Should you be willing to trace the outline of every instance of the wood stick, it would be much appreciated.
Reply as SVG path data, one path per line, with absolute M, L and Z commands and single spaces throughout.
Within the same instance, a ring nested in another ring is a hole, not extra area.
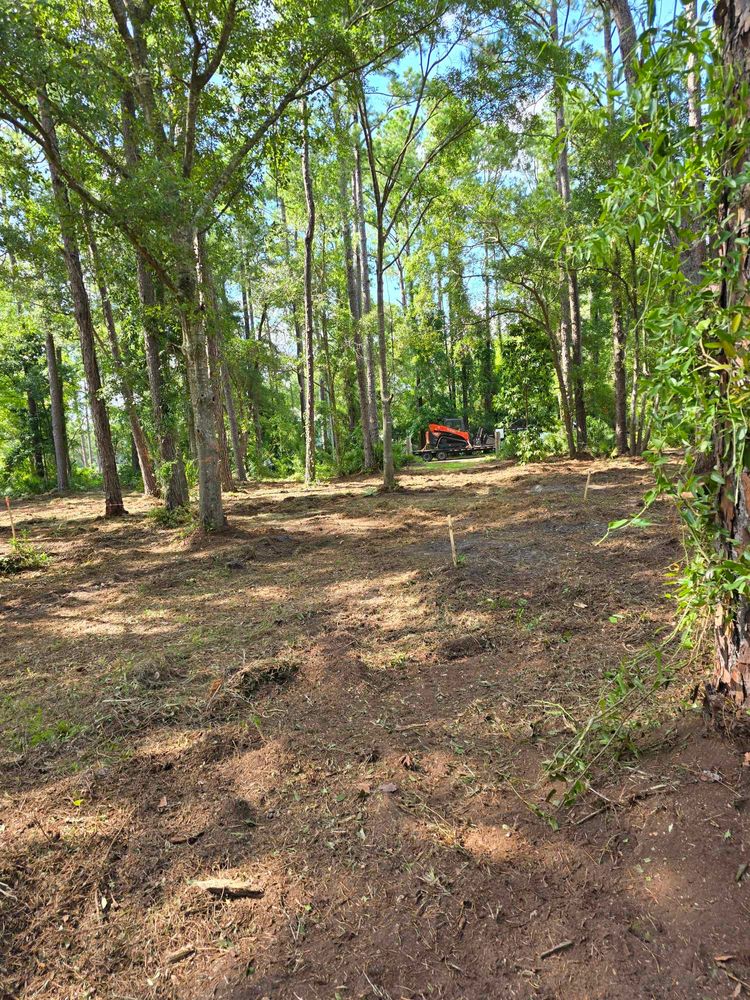
M 452 557 L 452 561 L 455 569 L 458 567 L 458 561 L 453 528 L 452 516 L 448 514 L 447 519 L 448 527 Z
M 592 474 L 592 470 L 589 470 L 587 476 L 586 484 L 585 487 L 583 500 L 586 501 L 591 479 Z
M 566 950 L 574 945 L 573 940 L 565 940 L 541 953 L 539 957 L 542 959 L 549 957 L 562 951 Z
M 10 500 L 10 498 L 7 494 L 5 497 L 6 507 L 7 508 L 11 526 L 12 536 L 14 543 L 16 540 L 16 533 Z

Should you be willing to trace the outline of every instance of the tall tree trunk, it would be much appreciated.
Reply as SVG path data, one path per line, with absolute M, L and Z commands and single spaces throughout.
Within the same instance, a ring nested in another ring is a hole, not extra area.
M 159 318 L 157 291 L 150 271 L 141 253 L 136 250 L 136 259 L 138 294 L 143 312 L 144 341 L 152 416 L 157 440 L 160 466 L 159 472 L 164 488 L 164 501 L 167 509 L 172 510 L 185 505 L 189 502 L 189 491 L 183 459 L 177 441 L 177 437 L 165 390 L 160 353 L 160 343 L 164 339 Z M 126 92 L 123 97 L 122 129 L 125 160 L 129 167 L 136 168 L 139 161 L 138 148 L 134 137 L 135 103 L 132 93 Z
M 69 482 L 72 477 L 73 473 L 73 467 L 70 450 L 67 425 L 65 418 L 65 411 L 63 406 L 63 421 L 62 426 L 63 432 L 64 450 L 67 466 L 67 476 Z M 60 399 L 64 399 L 63 367 L 62 356 L 62 348 L 58 346 L 56 349 L 56 359 L 59 385 Z
M 625 361 L 626 335 L 623 319 L 622 299 L 620 284 L 620 253 L 615 251 L 613 262 L 614 273 L 611 284 L 612 326 L 614 382 L 615 438 L 618 454 L 623 455 L 628 452 L 626 384 L 626 370 Z
M 634 292 L 632 304 L 633 320 L 632 326 L 633 346 L 633 358 L 630 403 L 630 424 L 629 445 L 631 454 L 640 455 L 638 440 L 638 419 L 640 392 L 640 382 L 645 366 L 645 360 L 642 355 L 640 321 L 640 307 L 636 291 Z M 633 289 L 637 289 L 637 269 L 634 243 L 629 243 L 631 280 Z M 645 351 L 645 334 L 642 345 Z
M 359 263 L 359 243 L 357 249 L 357 263 L 355 267 L 355 256 L 352 245 L 352 235 L 349 214 L 350 207 L 348 187 L 347 171 L 344 161 L 340 158 L 338 173 L 339 208 L 347 285 L 347 292 L 352 325 L 356 377 L 360 408 L 363 445 L 363 464 L 366 471 L 373 471 L 376 465 L 373 443 L 368 376 L 362 334 L 361 320 L 363 304 L 361 281 L 361 269 Z M 358 226 L 359 219 L 355 195 L 353 201 L 355 218 Z M 336 104 L 333 103 L 334 120 L 339 118 Z M 369 300 L 369 287 L 366 294 Z
M 336 404 L 335 380 L 332 369 L 328 331 L 328 320 L 326 310 L 322 308 L 320 317 L 321 337 L 325 366 L 327 398 L 331 417 L 331 431 L 336 468 L 340 468 L 341 462 L 340 437 Z
M 484 334 L 481 363 L 482 379 L 483 418 L 486 429 L 491 429 L 494 425 L 494 388 L 492 328 L 490 292 L 489 247 L 485 242 L 484 267 Z
M 562 362 L 562 347 L 558 333 L 551 329 L 546 329 L 557 381 L 560 407 L 560 415 L 566 435 L 566 441 L 570 457 L 576 457 L 576 443 L 567 381 Z
M 635 84 L 637 66 L 635 58 L 635 48 L 637 40 L 636 31 L 629 0 L 609 0 L 609 6 L 617 27 L 620 44 L 620 51 L 624 74 L 629 89 Z
M 618 454 L 625 455 L 628 451 L 626 364 L 626 343 L 627 335 L 624 323 L 621 278 L 621 259 L 619 249 L 615 249 L 612 260 L 612 273 L 610 287 L 611 295 L 612 325 L 613 376 L 615 441 Z M 611 17 L 609 5 L 605 2 L 603 6 L 603 26 L 608 122 L 610 128 L 614 128 L 615 122 L 614 87 L 614 72 Z M 611 167 L 614 172 L 615 164 L 611 159 Z
M 694 50 L 689 50 L 687 64 L 688 69 L 687 82 L 688 106 L 688 124 L 699 133 L 702 127 L 701 82 L 700 68 L 698 64 L 698 58 Z M 693 26 L 696 26 L 699 20 L 698 0 L 688 0 L 687 7 L 688 16 Z
M 185 403 L 184 408 L 184 416 L 187 434 L 188 446 L 188 453 L 193 461 L 197 461 L 198 456 L 194 414 L 192 408 L 191 395 L 186 366 L 182 379 L 182 385 Z
M 242 443 L 229 373 L 226 363 L 221 361 L 221 374 L 225 405 L 230 431 L 233 452 L 237 474 L 237 479 L 241 482 L 246 482 L 247 476 L 244 460 L 244 449 Z
M 57 490 L 61 493 L 69 489 L 69 462 L 65 429 L 65 413 L 62 384 L 58 364 L 57 353 L 52 332 L 46 331 L 46 351 L 51 409 L 51 419 L 56 468 Z
M 255 328 L 252 299 L 251 295 L 246 263 L 243 255 L 240 270 L 240 278 L 243 322 L 246 340 L 252 340 L 255 336 Z
M 37 475 L 46 485 L 46 473 L 44 457 L 44 446 L 39 417 L 39 410 L 33 391 L 30 373 L 26 362 L 24 360 L 23 368 L 26 385 L 27 410 L 31 435 L 33 465 Z M 8 251 L 8 257 L 10 265 L 12 279 L 16 280 L 16 258 L 12 251 Z M 20 325 L 22 317 L 22 304 L 17 298 L 16 303 L 16 311 Z
M 582 349 L 582 324 L 577 269 L 568 266 L 567 271 L 571 321 L 571 360 L 574 406 L 575 404 L 577 449 L 580 453 L 587 448 L 587 430 Z
M 745 465 L 738 467 L 735 456 L 735 429 L 726 417 L 714 429 L 714 469 L 723 482 L 716 495 L 715 523 L 721 555 L 725 560 L 739 561 L 746 549 L 750 532 L 750 469 Z M 713 689 L 744 706 L 750 697 L 750 602 L 742 593 L 726 591 L 716 611 L 714 633 L 716 662 L 712 685 Z M 734 127 L 736 135 L 746 137 L 750 103 L 747 98 L 747 89 L 750 82 L 750 0 L 718 0 L 715 17 L 723 36 L 725 61 L 736 69 L 737 78 L 731 100 L 734 105 L 726 119 L 727 131 Z M 719 307 L 725 309 L 736 309 L 737 305 L 748 301 L 747 275 L 750 271 L 750 254 L 745 240 L 750 219 L 750 186 L 746 182 L 738 192 L 726 189 L 721 229 L 728 233 L 721 251 L 727 263 L 719 294 Z M 724 402 L 746 379 L 742 365 L 721 352 L 717 361 L 723 366 L 719 392 Z M 747 161 L 750 150 L 746 147 L 730 151 L 725 167 L 726 179 L 731 182 Z M 748 336 L 746 319 L 734 336 L 739 340 Z
M 79 333 L 81 351 L 101 468 L 105 498 L 105 517 L 118 516 L 125 513 L 107 409 L 101 394 L 102 386 L 95 346 L 95 334 L 88 296 L 85 285 L 75 230 L 75 224 L 67 189 L 56 167 L 59 157 L 56 130 L 45 91 L 40 91 L 38 98 L 40 122 L 55 155 L 47 158 L 55 203 L 59 219 L 63 245 L 63 254 L 70 284 L 76 322 Z
M 90 459 L 87 449 L 87 439 L 86 426 L 81 405 L 81 400 L 76 389 L 74 396 L 74 408 L 78 423 L 80 435 L 79 445 L 81 460 L 81 464 L 83 468 L 93 467 L 93 463 Z
M 291 304 L 291 310 L 295 341 L 296 361 L 295 369 L 299 390 L 299 405 L 300 417 L 304 430 L 305 414 L 305 393 L 303 363 L 302 333 L 300 327 L 297 304 L 293 297 Z M 281 220 L 284 231 L 285 245 L 287 264 L 291 264 L 291 248 L 287 223 L 286 207 L 283 198 L 277 195 L 277 199 L 280 211 Z
M 360 142 L 356 141 L 354 145 L 354 183 L 355 215 L 357 223 L 360 274 L 359 282 L 362 299 L 361 316 L 366 317 L 371 311 L 371 300 L 367 235 L 364 207 L 364 192 L 362 174 Z M 370 435 L 374 445 L 379 441 L 375 364 L 375 354 L 372 335 L 366 324 L 363 337 L 364 360 L 367 382 L 367 392 L 370 427 Z
M 442 333 L 444 353 L 445 353 L 447 369 L 446 373 L 447 393 L 453 407 L 455 408 L 456 402 L 455 379 L 454 373 L 452 345 L 449 338 L 449 332 L 445 314 L 444 303 L 443 276 L 441 265 L 436 261 L 435 277 L 436 281 L 436 301 L 438 316 Z
M 35 471 L 38 477 L 45 483 L 46 477 L 43 442 L 38 405 L 30 385 L 27 387 L 27 408 L 31 433 L 33 462 Z
M 396 486 L 392 439 L 393 429 L 391 409 L 391 396 L 388 373 L 387 350 L 384 293 L 384 259 L 385 251 L 384 220 L 379 212 L 377 223 L 376 283 L 378 334 L 378 349 L 381 399 L 383 419 L 383 485 L 385 490 L 392 491 Z
M 150 273 L 143 259 L 139 254 L 137 264 L 139 296 L 144 314 L 144 341 L 151 407 L 158 444 L 164 490 L 165 507 L 171 510 L 186 505 L 189 500 L 189 491 L 183 458 L 178 445 L 174 419 L 165 389 L 160 345 L 163 339 L 163 332 L 160 328 L 157 291 Z
M 307 223 L 304 242 L 304 359 L 305 399 L 305 483 L 310 485 L 315 479 L 316 474 L 315 459 L 315 395 L 314 372 L 314 335 L 313 278 L 313 246 L 315 230 L 315 201 L 310 166 L 308 120 L 308 112 L 307 101 L 302 101 L 303 129 L 302 174 L 307 214 Z
M 88 242 L 92 268 L 99 294 L 102 311 L 108 335 L 113 362 L 128 419 L 142 477 L 145 496 L 159 496 L 159 490 L 150 455 L 147 441 L 138 415 L 133 393 L 123 361 L 108 288 L 101 263 L 95 234 L 89 211 L 84 207 L 82 211 L 82 221 Z
M 570 375 L 568 390 L 575 407 L 577 451 L 582 451 L 586 446 L 587 436 L 582 361 L 582 326 L 577 273 L 575 268 L 566 263 L 562 268 L 564 281 L 567 288 L 567 309 L 563 309 L 563 323 L 568 320 L 570 335 Z M 555 109 L 556 135 L 559 147 L 556 169 L 557 186 L 567 217 L 570 213 L 571 195 L 564 99 L 559 81 L 556 76 L 552 84 Z M 557 0 L 551 0 L 550 13 L 551 39 L 555 46 L 560 45 Z M 564 329 L 561 341 L 566 339 Z
M 208 260 L 203 234 L 198 234 L 196 238 L 198 269 L 198 292 L 206 338 L 210 380 L 215 416 L 215 426 L 219 451 L 221 484 L 224 490 L 232 490 L 234 486 L 225 427 L 222 379 L 222 369 L 223 363 L 218 303 L 212 272 Z
M 564 397 L 565 404 L 568 410 L 572 412 L 572 400 L 570 371 L 571 357 L 571 333 L 570 302 L 566 285 L 561 285 L 560 294 L 560 321 L 558 333 L 558 340 L 561 393 Z M 575 442 L 569 455 L 575 457 L 576 447 Z
M 198 288 L 202 281 L 201 258 L 198 232 L 183 233 L 183 252 L 185 259 L 179 275 L 180 297 L 180 316 L 184 355 L 193 416 L 199 480 L 199 514 L 201 526 L 207 532 L 224 530 L 226 523 L 222 502 L 221 459 L 216 424 L 216 412 L 214 390 L 210 374 L 204 310 L 199 308 Z M 187 253 L 192 254 L 192 267 L 188 262 Z

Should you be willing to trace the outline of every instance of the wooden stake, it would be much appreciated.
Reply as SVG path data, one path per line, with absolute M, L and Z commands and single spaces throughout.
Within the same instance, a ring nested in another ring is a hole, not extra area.
M 10 499 L 7 494 L 5 497 L 6 506 L 8 513 L 10 521 L 13 541 L 16 542 L 16 534 L 13 516 L 12 513 Z
M 452 555 L 452 561 L 455 568 L 458 568 L 458 561 L 454 535 L 452 518 L 450 514 L 447 517 L 448 528 Z
M 592 471 L 593 470 L 589 470 L 587 476 L 586 484 L 585 487 L 583 500 L 586 501 L 591 479 Z

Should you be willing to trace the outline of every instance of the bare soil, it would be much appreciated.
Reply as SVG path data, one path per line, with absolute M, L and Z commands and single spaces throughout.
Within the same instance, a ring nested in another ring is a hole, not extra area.
M 96 495 L 22 503 L 16 521 L 52 559 L 46 568 L 0 579 L 0 989 L 3 998 L 286 1000 L 552 998 L 568 1000 L 731 997 L 750 991 L 749 770 L 742 767 L 744 746 L 709 732 L 687 697 L 692 671 L 684 669 L 644 716 L 635 754 L 598 760 L 592 785 L 571 807 L 558 806 L 562 791 L 543 766 L 592 712 L 608 675 L 668 634 L 674 614 L 664 575 L 681 556 L 677 526 L 668 508 L 657 506 L 653 526 L 603 538 L 609 521 L 636 512 L 650 476 L 645 465 L 622 462 L 532 464 L 482 463 L 451 472 L 432 466 L 402 474 L 400 492 L 382 496 L 373 480 L 342 481 L 308 490 L 293 484 L 262 484 L 228 496 L 229 532 L 203 540 L 154 525 L 143 497 L 127 497 L 128 517 L 105 522 Z M 194 882 L 228 878 L 242 890 L 216 894 Z M 460 565 L 451 565 L 446 515 L 454 516 Z

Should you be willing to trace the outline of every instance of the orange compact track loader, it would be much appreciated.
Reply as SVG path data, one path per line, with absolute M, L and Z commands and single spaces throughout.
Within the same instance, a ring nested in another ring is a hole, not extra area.
M 469 432 L 464 429 L 463 421 L 458 419 L 447 419 L 442 423 L 430 423 L 427 429 L 423 448 L 416 453 L 428 462 L 434 458 L 442 462 L 451 457 L 460 457 L 477 456 L 494 451 L 494 438 L 481 428 L 475 433 L 473 441 Z

